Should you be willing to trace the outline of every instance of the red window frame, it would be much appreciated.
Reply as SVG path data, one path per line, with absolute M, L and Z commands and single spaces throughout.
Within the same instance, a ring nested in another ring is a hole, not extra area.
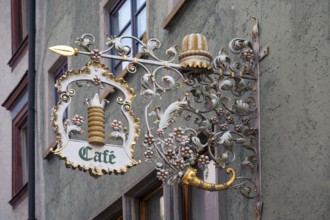
M 11 22 L 12 44 L 12 56 L 8 63 L 8 65 L 14 69 L 22 58 L 26 53 L 28 48 L 28 34 L 25 35 L 23 32 L 24 26 L 27 30 L 27 22 L 23 23 L 24 20 L 27 21 L 27 17 L 26 8 L 22 9 L 22 5 L 23 6 L 27 7 L 27 2 L 25 4 L 22 4 L 22 1 L 28 1 L 26 0 L 11 0 Z M 25 10 L 24 13 L 22 10 Z M 25 19 L 22 17 L 25 16 Z
M 12 199 L 10 202 L 11 205 L 15 205 L 19 201 L 23 199 L 27 196 L 28 182 L 23 182 L 23 178 L 24 166 L 23 161 L 24 161 L 22 149 L 22 130 L 27 128 L 27 114 L 28 108 L 27 103 L 12 121 L 12 144 L 13 142 L 12 151 L 13 149 L 12 158 Z
M 2 105 L 4 107 L 8 110 L 12 112 L 15 108 L 18 108 L 18 102 L 23 106 L 19 109 L 16 109 L 18 112 L 12 119 L 12 199 L 8 202 L 15 208 L 21 201 L 27 197 L 28 187 L 28 183 L 23 181 L 23 169 L 22 146 L 21 139 L 22 129 L 27 128 L 27 113 L 28 109 L 27 102 L 22 103 L 22 99 L 27 92 L 28 80 L 26 72 L 18 84 Z

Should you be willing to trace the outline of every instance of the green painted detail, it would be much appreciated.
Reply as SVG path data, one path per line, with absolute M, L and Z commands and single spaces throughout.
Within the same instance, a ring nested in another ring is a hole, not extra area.
M 80 148 L 79 153 L 79 157 L 84 160 L 87 161 L 89 161 L 93 159 L 94 158 L 88 158 L 88 150 L 90 150 L 93 148 L 86 146 L 88 147 L 84 147 Z
M 94 148 L 87 146 L 79 149 L 79 156 L 82 160 L 86 161 L 90 161 L 92 160 L 95 162 L 101 162 L 106 163 L 115 164 L 115 163 L 114 159 L 117 157 L 114 155 L 114 151 L 105 150 L 102 152 L 95 152 L 93 156 L 89 154 L 91 152 L 89 151 L 93 149 Z

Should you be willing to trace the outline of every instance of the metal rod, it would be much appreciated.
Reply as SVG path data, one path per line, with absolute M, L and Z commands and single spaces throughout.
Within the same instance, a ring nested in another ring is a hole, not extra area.
M 166 61 L 148 60 L 147 59 L 135 58 L 123 56 L 112 55 L 106 54 L 102 54 L 101 56 L 105 58 L 119 60 L 131 62 L 138 62 L 146 64 L 161 66 L 165 66 L 177 68 L 179 68 L 182 66 L 179 64 L 173 63 Z M 89 53 L 85 55 L 90 55 Z M 81 53 L 80 50 L 79 53 Z M 85 54 L 84 52 L 83 54 Z
M 29 49 L 28 56 L 28 220 L 35 220 L 35 158 L 35 77 L 36 73 L 35 68 L 35 46 L 36 24 L 35 25 L 36 17 L 36 5 L 35 0 L 29 0 L 27 5 L 28 25 L 28 51 Z
M 161 66 L 165 66 L 180 69 L 181 67 L 181 65 L 179 64 L 166 61 L 151 60 L 139 58 L 135 58 L 123 56 L 114 55 L 106 54 L 101 54 L 101 57 L 106 58 L 112 60 L 118 60 L 131 62 L 147 64 L 152 65 Z M 239 77 L 242 78 L 252 80 L 258 80 L 254 77 L 246 76 L 245 77 L 244 75 Z M 90 56 L 90 54 L 89 52 L 79 51 L 79 54 Z M 227 76 L 232 77 L 232 74 L 230 73 L 223 73 L 223 76 Z M 212 72 L 215 74 L 220 74 L 215 70 Z M 190 69 L 194 70 L 196 69 L 192 68 Z
M 257 162 L 256 176 L 256 180 L 258 195 L 258 200 L 256 201 L 256 205 L 259 204 L 261 205 L 260 210 L 256 207 L 256 214 L 257 220 L 261 220 L 262 218 L 262 189 L 261 191 L 262 183 L 262 179 L 261 170 L 262 166 L 261 155 L 261 115 L 260 90 L 260 59 L 259 61 L 260 45 L 259 32 L 257 32 L 254 42 L 254 48 L 255 56 L 257 57 L 256 62 L 256 71 L 257 79 L 256 83 L 257 89 L 257 111 L 258 115 L 257 122 L 258 133 L 257 152 L 257 158 L 258 164 Z M 256 20 L 256 26 L 258 29 L 258 23 Z

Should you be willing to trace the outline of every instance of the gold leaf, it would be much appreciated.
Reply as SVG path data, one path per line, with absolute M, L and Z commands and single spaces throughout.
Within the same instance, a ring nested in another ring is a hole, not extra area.
M 48 49 L 55 53 L 59 54 L 63 56 L 67 56 L 68 58 L 68 56 L 77 55 L 78 52 L 77 49 L 73 48 L 69 46 L 62 45 L 59 45 L 51 47 Z

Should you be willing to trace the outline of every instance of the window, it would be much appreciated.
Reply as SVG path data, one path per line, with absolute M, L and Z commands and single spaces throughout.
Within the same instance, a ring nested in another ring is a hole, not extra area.
M 54 71 L 54 78 L 53 76 L 54 80 L 54 84 L 55 85 L 57 80 L 59 80 L 62 75 L 67 71 L 67 60 L 65 59 L 66 60 L 56 66 L 55 68 L 57 67 L 56 71 Z M 57 87 L 56 89 L 55 86 L 54 86 L 54 90 L 55 104 L 54 102 L 55 106 L 59 100 L 59 95 L 57 91 Z
M 108 219 L 115 220 L 129 219 L 136 220 L 155 220 L 153 219 L 161 220 L 165 219 L 165 215 L 169 220 L 171 216 L 175 216 L 175 219 L 179 219 L 177 215 L 173 214 L 173 208 L 165 207 L 172 203 L 173 206 L 173 201 L 169 198 L 176 192 L 166 193 L 167 190 L 162 186 L 162 182 L 156 179 L 156 172 L 157 171 L 153 170 L 141 178 L 132 188 L 127 191 L 119 198 L 101 211 L 96 217 L 92 218 L 94 220 Z
M 18 114 L 13 121 L 13 158 L 13 195 L 15 195 L 27 184 L 28 180 L 27 147 L 27 104 Z
M 124 0 L 122 1 L 118 1 L 110 12 L 110 17 L 109 21 L 110 25 L 110 35 L 114 35 L 118 37 L 121 36 L 128 36 L 126 35 L 134 36 L 141 40 L 142 40 L 143 36 L 146 31 L 146 0 Z M 113 73 L 117 76 L 126 66 L 127 62 L 117 61 L 112 61 L 111 65 Z M 129 39 L 126 39 L 122 41 L 123 44 L 128 45 L 133 49 L 129 52 L 131 56 L 135 56 L 139 50 L 139 46 L 137 43 L 133 43 L 133 41 Z M 112 51 L 112 55 L 116 52 Z
M 160 185 L 158 187 L 147 194 L 144 195 L 140 200 L 140 219 L 143 220 L 151 220 L 156 219 L 163 220 L 164 218 L 164 202 L 163 189 Z
M 56 81 L 66 72 L 68 68 L 67 59 L 66 57 L 60 57 L 53 65 L 50 69 L 49 71 L 50 77 L 50 82 L 51 90 L 54 91 L 50 93 L 52 97 L 50 97 L 50 100 L 54 100 L 52 106 L 56 105 L 59 100 L 59 95 L 57 89 L 58 88 L 55 88 Z M 64 119 L 66 119 L 68 114 L 66 109 L 66 111 L 64 117 Z
M 164 20 L 163 24 L 163 28 L 166 29 L 168 27 L 175 16 L 180 10 L 184 5 L 184 3 L 188 1 L 189 0 L 168 0 L 168 14 L 167 16 Z
M 19 60 L 20 60 L 27 50 L 27 42 L 28 44 L 27 38 L 28 34 L 27 29 L 27 0 L 12 0 L 11 6 L 11 10 L 12 32 L 12 52 L 13 56 L 12 57 L 8 63 L 10 67 L 15 67 Z
M 59 94 L 56 87 L 55 86 L 57 80 L 66 72 L 68 68 L 67 67 L 67 60 L 66 58 L 60 63 L 56 65 L 58 66 L 55 66 L 56 70 L 53 74 L 54 74 L 53 79 L 54 77 L 54 95 L 55 101 L 54 105 L 57 105 L 57 103 L 59 100 Z M 63 120 L 64 122 L 68 117 L 68 109 L 66 109 L 64 113 Z
M 27 100 L 28 96 L 27 91 L 27 74 L 25 74 L 22 79 L 2 105 L 8 110 L 10 111 L 12 118 L 12 199 L 8 202 L 12 205 L 15 206 L 27 196 L 28 180 L 28 173 L 27 140 Z
M 203 219 L 219 219 L 220 203 L 219 198 L 219 193 L 215 192 L 211 192 L 192 187 L 188 186 L 182 186 L 184 213 L 185 219 L 190 219 L 194 220 Z M 197 173 L 199 178 L 211 183 L 215 183 L 219 182 L 218 180 L 217 169 L 214 164 L 210 163 L 208 167 L 209 171 L 208 174 L 208 178 L 205 178 L 203 171 L 199 169 Z
M 67 57 L 62 57 L 61 55 L 54 63 L 49 70 L 48 85 L 49 86 L 48 93 L 49 101 L 50 99 L 49 105 L 49 109 L 53 108 L 57 103 L 59 99 L 59 95 L 57 91 L 57 88 L 55 88 L 56 81 L 67 71 L 68 67 L 67 61 Z M 50 137 L 49 142 L 50 144 L 43 153 L 43 158 L 46 159 L 50 158 L 51 153 L 50 148 L 55 148 L 57 144 L 54 133 L 51 129 L 50 126 L 48 131 L 50 135 L 48 136 Z M 64 119 L 65 121 L 68 117 L 68 109 L 66 109 L 64 113 L 63 121 Z
M 114 202 L 108 207 L 103 211 L 95 217 L 94 216 L 93 220 L 123 220 L 122 203 L 122 199 L 120 198 Z

